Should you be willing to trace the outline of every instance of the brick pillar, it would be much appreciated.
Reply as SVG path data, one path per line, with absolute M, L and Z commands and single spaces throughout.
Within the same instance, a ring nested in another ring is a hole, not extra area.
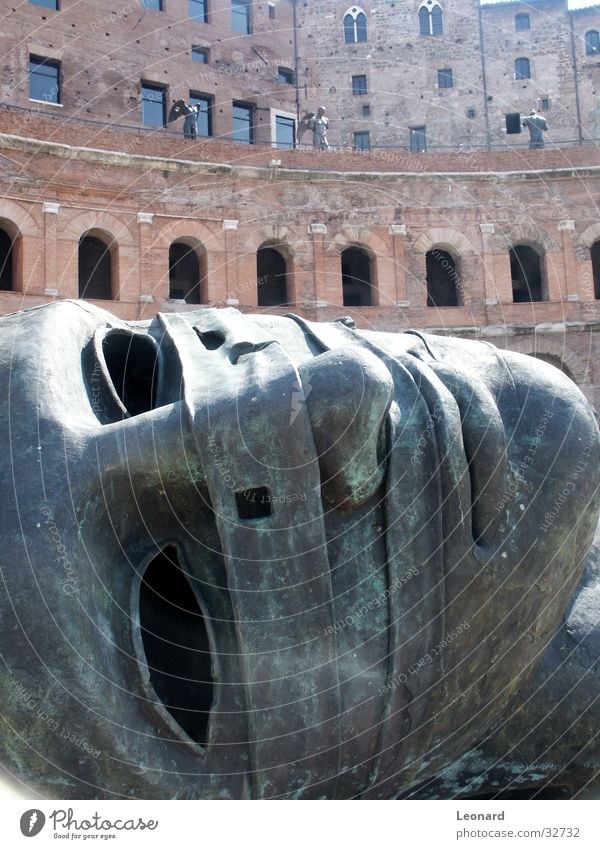
M 582 286 L 578 274 L 578 265 L 575 250 L 575 220 L 560 220 L 558 223 L 558 229 L 562 236 L 562 257 L 563 261 L 562 265 L 563 277 L 560 288 L 562 298 L 568 301 L 588 300 L 593 297 L 593 291 L 589 296 L 587 292 L 582 291 Z
M 209 279 L 209 286 L 208 299 L 211 304 L 221 300 L 226 300 L 230 305 L 237 306 L 233 302 L 238 298 L 240 303 L 250 306 L 256 306 L 257 302 L 256 286 L 252 290 L 247 284 L 241 293 L 239 283 L 240 277 L 238 263 L 239 259 L 238 255 L 237 240 L 238 220 L 232 219 L 223 219 L 223 225 L 225 248 L 225 292 L 214 291 L 214 287 Z M 254 266 L 254 279 L 256 276 L 256 271 Z
M 392 237 L 392 253 L 395 271 L 395 305 L 398 307 L 408 307 L 410 304 L 408 297 L 406 283 L 406 259 L 405 244 L 407 233 L 407 229 L 405 224 L 390 224 L 389 231 Z
M 161 297 L 168 297 L 168 279 L 166 292 L 164 290 L 164 280 L 160 281 L 160 288 L 157 292 L 155 276 L 157 269 L 153 268 L 152 253 L 154 213 L 140 212 L 136 215 L 139 228 L 139 258 L 138 262 L 139 278 L 139 302 L 144 303 L 153 303 L 155 294 Z
M 54 296 L 71 297 L 78 298 L 78 290 L 70 291 L 72 286 L 67 283 L 66 291 L 64 281 L 60 281 L 63 291 L 59 291 L 58 272 L 58 252 L 57 247 L 58 219 L 60 204 L 56 203 L 43 202 L 44 222 L 44 272 L 43 279 L 44 283 L 43 294 L 50 297 Z M 30 294 L 33 289 L 29 288 Z
M 315 302 L 322 300 L 330 300 L 327 296 L 328 288 L 326 274 L 325 247 L 325 238 L 327 234 L 327 225 L 320 223 L 312 223 L 308 225 L 308 233 L 312 236 L 313 258 L 313 282 L 314 298 Z
M 481 255 L 483 271 L 484 295 L 484 304 L 491 307 L 496 306 L 499 300 L 506 301 L 512 301 L 512 288 L 510 292 L 502 291 L 501 299 L 499 294 L 495 271 L 496 256 L 494 254 L 491 241 L 495 233 L 495 227 L 493 223 L 481 223 L 479 226 L 481 237 Z

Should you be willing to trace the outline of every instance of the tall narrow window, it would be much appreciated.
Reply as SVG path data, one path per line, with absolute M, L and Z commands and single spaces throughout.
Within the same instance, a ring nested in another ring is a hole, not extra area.
M 342 286 L 343 292 L 343 306 L 371 306 L 373 302 L 372 293 L 371 266 L 371 258 L 365 250 L 359 247 L 352 246 L 345 249 L 341 255 Z
M 513 298 L 513 302 L 517 303 L 524 302 L 535 302 L 545 300 L 543 283 L 541 258 L 538 252 L 532 247 L 525 245 L 516 245 L 509 249 Z
M 426 152 L 426 130 L 425 126 L 420 126 L 409 128 L 409 144 L 411 152 Z
M 237 33 L 248 34 L 252 33 L 251 22 L 251 5 L 250 0 L 231 0 L 232 26 L 232 30 Z
M 261 246 L 257 252 L 257 301 L 259 306 L 280 306 L 289 302 L 287 279 L 287 264 L 285 259 L 277 249 L 269 246 Z
M 530 29 L 530 18 L 529 14 L 525 13 L 519 13 L 515 15 L 515 31 L 525 31 Z
M 344 34 L 344 39 L 345 43 L 351 43 L 366 42 L 368 37 L 367 28 L 367 18 L 365 13 L 360 7 L 354 6 L 347 10 L 343 18 Z
M 516 59 L 514 64 L 515 72 L 515 80 L 530 79 L 531 77 L 530 63 L 528 58 L 522 57 Z
M 234 102 L 232 110 L 232 140 L 240 142 L 250 144 L 254 142 L 253 113 L 253 107 L 245 104 Z
M 190 91 L 189 102 L 192 105 L 197 105 L 199 109 L 197 125 L 197 132 L 198 136 L 208 137 L 212 135 L 212 114 L 213 100 L 211 96 L 196 92 Z
M 600 300 L 600 241 L 596 241 L 591 248 L 591 257 L 594 287 L 594 295 L 595 299 Z
M 459 305 L 459 278 L 455 259 L 448 251 L 438 248 L 434 248 L 426 253 L 427 307 L 451 307 Z
M 192 246 L 182 241 L 175 241 L 169 247 L 169 298 L 183 300 L 187 303 L 196 304 L 202 303 L 202 283 L 201 266 L 197 250 Z
M 189 19 L 201 23 L 208 23 L 208 4 L 207 0 L 188 0 L 188 13 Z
M 449 88 L 453 87 L 453 72 L 451 68 L 445 68 L 437 71 L 437 80 L 438 88 Z
M 146 83 L 142 83 L 141 91 L 142 95 L 142 123 L 147 126 L 164 127 L 166 122 L 166 88 Z
M 293 117 L 282 115 L 275 115 L 275 139 L 276 147 L 281 148 L 294 148 L 295 144 L 296 128 L 296 123 Z
M 586 55 L 598 55 L 600 52 L 600 36 L 598 31 L 588 31 L 585 35 L 585 49 Z
M 420 7 L 418 12 L 419 28 L 420 35 L 428 36 L 429 35 L 439 35 L 443 34 L 443 14 L 441 6 L 431 0 L 426 0 Z
M 6 291 L 10 291 L 14 289 L 13 250 L 12 239 L 5 230 L 0 228 L 0 290 Z
M 359 131 L 354 133 L 354 149 L 357 151 L 368 151 L 371 149 L 370 138 L 370 131 Z
M 30 99 L 42 101 L 50 103 L 61 103 L 60 80 L 60 62 L 51 59 L 33 55 L 30 55 L 29 72 L 29 95 Z
M 103 300 L 112 298 L 112 265 L 110 248 L 103 240 L 95 236 L 86 234 L 79 240 L 78 263 L 79 297 L 89 299 L 98 299 Z

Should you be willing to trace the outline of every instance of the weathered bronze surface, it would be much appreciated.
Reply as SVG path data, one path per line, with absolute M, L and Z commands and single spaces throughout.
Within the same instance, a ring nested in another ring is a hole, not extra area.
M 479 343 L 412 333 L 390 334 L 355 331 L 349 322 L 310 324 L 295 317 L 245 316 L 232 309 L 160 315 L 151 323 L 126 323 L 84 302 L 61 302 L 0 319 L 2 465 L 0 639 L 2 653 L 0 757 L 7 768 L 50 798 L 422 798 L 507 792 L 577 794 L 599 769 L 599 557 L 586 560 L 598 519 L 599 434 L 591 409 L 570 379 L 540 361 Z

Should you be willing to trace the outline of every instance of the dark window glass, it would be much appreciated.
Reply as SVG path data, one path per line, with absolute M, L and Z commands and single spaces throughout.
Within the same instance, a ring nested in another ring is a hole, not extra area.
M 356 39 L 355 38 L 355 32 L 354 19 L 351 14 L 346 14 L 343 21 L 344 25 L 344 39 L 345 43 L 354 43 Z
M 430 24 L 430 16 L 429 12 L 425 7 L 421 7 L 418 14 L 419 20 L 419 29 L 420 35 L 431 35 Z
M 363 249 L 356 247 L 348 247 L 341 254 L 342 285 L 343 291 L 343 306 L 371 306 L 373 302 L 371 284 L 371 263 L 369 255 Z
M 365 14 L 361 12 L 357 15 L 356 20 L 355 29 L 356 27 L 356 42 L 367 42 L 367 19 Z
M 530 29 L 530 18 L 529 14 L 525 13 L 520 13 L 515 16 L 515 27 L 516 31 L 524 31 Z
M 295 143 L 295 120 L 286 116 L 276 115 L 275 119 L 276 125 L 276 147 L 281 148 L 293 148 Z
M 253 107 L 244 104 L 234 103 L 232 111 L 232 120 L 233 126 L 232 139 L 236 141 L 248 144 L 252 144 L 254 140 L 253 135 L 253 126 L 252 122 L 253 112 Z
M 203 64 L 207 64 L 209 58 L 208 49 L 202 47 L 192 46 L 191 53 L 192 59 L 197 62 Z
M 467 110 L 467 118 L 472 119 L 476 118 L 476 111 L 474 108 L 470 108 L 468 109 Z
M 231 4 L 232 20 L 232 31 L 240 33 L 247 34 L 251 33 L 251 27 L 250 4 L 247 0 L 232 0 Z
M 530 63 L 528 59 L 523 57 L 515 59 L 515 80 L 526 79 L 531 79 L 530 67 Z
M 163 11 L 163 4 L 162 0 L 141 0 L 141 6 L 146 9 L 150 9 L 159 11 Z
M 585 35 L 585 41 L 586 55 L 597 55 L 600 51 L 600 37 L 598 31 L 588 31 Z
M 50 59 L 31 55 L 30 58 L 30 87 L 29 96 L 31 99 L 43 101 L 51 103 L 60 103 L 60 63 Z
M 190 91 L 189 101 L 191 105 L 199 105 L 199 111 L 197 125 L 197 132 L 198 136 L 208 137 L 212 135 L 212 97 L 203 94 Z
M 367 88 L 367 75 L 356 75 L 352 77 L 352 95 L 364 95 L 368 93 Z
M 202 303 L 201 296 L 201 283 L 200 264 L 196 250 L 192 247 L 182 242 L 173 242 L 169 249 L 169 298 L 184 300 L 188 303 L 198 304 Z
M 542 98 L 540 103 L 542 111 L 543 110 L 547 110 L 550 108 L 549 99 L 547 98 Z
M 459 301 L 458 293 L 459 289 L 459 281 L 454 258 L 448 251 L 435 248 L 426 253 L 427 307 L 438 307 L 459 306 Z
M 12 238 L 2 229 L 0 229 L 0 290 L 10 291 L 14 289 L 13 278 L 13 259 Z
M 188 0 L 188 15 L 190 19 L 199 22 L 204 23 L 208 23 L 208 5 L 207 0 Z
M 99 238 L 90 235 L 81 237 L 79 243 L 78 266 L 79 296 L 81 298 L 106 300 L 112 298 L 112 285 L 111 256 L 109 247 Z
M 443 19 L 442 10 L 439 5 L 434 5 L 431 11 L 431 35 L 438 35 L 443 34 Z
M 278 306 L 288 303 L 287 280 L 287 265 L 285 259 L 276 249 L 269 247 L 260 247 L 257 252 L 257 302 L 259 306 Z
M 163 87 L 142 83 L 142 123 L 147 126 L 164 127 L 166 120 L 166 91 Z
M 448 88 L 453 87 L 453 74 L 452 69 L 442 69 L 437 71 L 438 87 L 441 88 Z
M 43 6 L 43 7 L 55 10 L 59 10 L 59 4 L 58 0 L 28 0 L 28 2 L 34 5 Z
M 282 67 L 278 67 L 277 81 L 281 83 L 294 84 L 294 74 L 293 70 L 288 68 Z
M 273 4 L 269 3 L 268 7 L 269 13 L 269 19 L 274 20 L 276 17 L 276 8 Z
M 426 151 L 426 128 L 423 126 L 419 127 L 410 128 L 409 132 L 410 152 L 422 152 Z
M 358 151 L 366 151 L 370 150 L 370 135 L 369 131 L 360 131 L 354 133 L 354 149 Z
M 596 300 L 600 299 L 600 241 L 596 241 L 591 248 L 591 257 L 594 286 L 594 296 Z
M 526 245 L 518 245 L 509 249 L 513 298 L 513 302 L 535 302 L 544 300 L 543 291 L 541 261 L 540 257 L 535 249 Z
M 365 103 L 362 107 L 362 113 L 363 117 L 368 117 L 370 114 L 370 105 L 366 104 Z

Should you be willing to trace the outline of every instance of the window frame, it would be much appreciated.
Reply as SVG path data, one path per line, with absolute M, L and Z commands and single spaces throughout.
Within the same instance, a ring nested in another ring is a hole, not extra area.
M 197 128 L 197 137 L 209 138 L 213 136 L 213 120 L 214 96 L 207 93 L 194 90 L 189 90 L 189 103 L 192 105 L 206 105 L 205 111 L 201 108 L 198 115 Z M 207 133 L 202 132 L 202 126 L 203 116 L 205 117 Z
M 241 144 L 247 144 L 251 145 L 255 143 L 255 134 L 254 117 L 256 108 L 254 104 L 243 101 L 232 101 L 232 125 L 231 140 Z M 234 115 L 235 109 L 243 109 L 248 111 L 249 118 L 248 131 L 248 141 L 235 137 L 236 130 L 234 124 L 236 116 Z
M 585 33 L 584 39 L 585 41 L 585 52 L 586 56 L 600 56 L 600 33 L 596 30 L 590 30 Z M 595 38 L 590 38 L 590 36 L 595 36 Z
M 352 91 L 352 96 L 363 96 L 368 94 L 368 79 L 366 74 L 359 74 L 357 75 L 352 75 L 351 79 Z
M 44 0 L 28 0 L 28 4 L 34 5 L 54 11 L 60 11 L 60 0 L 48 0 L 48 3 Z M 48 4 L 52 1 L 53 5 Z
M 191 48 L 190 54 L 192 61 L 193 61 L 199 64 L 209 64 L 209 48 L 201 45 L 192 45 Z M 202 60 L 196 57 L 201 55 L 205 58 Z
M 366 43 L 368 40 L 368 19 L 364 10 L 359 6 L 351 6 L 344 12 L 343 17 L 344 43 L 349 44 Z
M 530 14 L 522 12 L 515 14 L 514 21 L 515 31 L 520 32 L 529 31 L 531 28 Z
M 444 20 L 443 9 L 439 2 L 433 2 L 433 0 L 427 0 L 420 5 L 418 10 L 419 30 L 419 35 L 423 36 L 436 37 L 444 34 Z
M 531 73 L 531 65 L 530 61 L 528 57 L 517 57 L 514 61 L 514 80 L 524 80 L 532 78 Z M 524 74 L 522 68 L 526 65 L 522 65 L 518 67 L 517 63 L 526 63 L 527 74 Z
M 409 148 L 410 152 L 417 153 L 427 152 L 427 142 L 426 125 L 416 125 L 408 128 L 409 130 Z M 413 144 L 414 140 L 419 138 L 422 138 L 423 142 L 423 147 L 419 144 Z
M 231 0 L 231 26 L 232 32 L 242 35 L 247 35 L 252 34 L 253 30 L 252 23 L 252 4 L 251 0 Z M 244 21 L 244 28 L 236 29 L 235 22 Z M 242 14 L 242 9 L 246 10 Z
M 294 85 L 295 81 L 295 75 L 293 69 L 285 66 L 278 66 L 277 75 L 277 82 L 284 84 L 290 85 Z
M 142 80 L 140 84 L 140 97 L 142 112 L 142 125 L 146 127 L 163 128 L 167 125 L 167 86 L 158 83 Z M 157 101 L 153 101 L 144 97 L 144 89 L 145 90 L 162 91 L 162 107 L 163 119 L 162 124 L 152 123 L 147 123 L 145 120 L 145 113 L 144 102 L 159 102 Z
M 437 69 L 437 85 L 438 89 L 446 89 L 454 87 L 453 72 L 453 68 L 446 68 L 442 69 Z
M 62 66 L 60 60 L 29 53 L 29 100 L 37 102 L 58 105 L 62 105 Z M 55 84 L 50 88 L 51 93 L 56 88 L 55 99 L 50 99 L 45 93 L 38 97 L 32 91 L 32 81 L 41 77 L 54 77 L 54 75 L 38 71 L 39 68 L 51 68 L 56 71 L 55 80 Z M 36 65 L 36 70 L 32 67 Z
M 361 130 L 359 131 L 354 131 L 353 136 L 353 150 L 357 152 L 367 152 L 371 150 L 370 130 Z M 361 142 L 366 141 L 366 145 Z M 358 144 L 360 140 L 361 144 Z
M 188 20 L 198 23 L 209 23 L 209 4 L 208 0 L 188 0 Z M 192 7 L 196 5 L 202 5 L 203 9 L 202 15 L 192 11 Z

